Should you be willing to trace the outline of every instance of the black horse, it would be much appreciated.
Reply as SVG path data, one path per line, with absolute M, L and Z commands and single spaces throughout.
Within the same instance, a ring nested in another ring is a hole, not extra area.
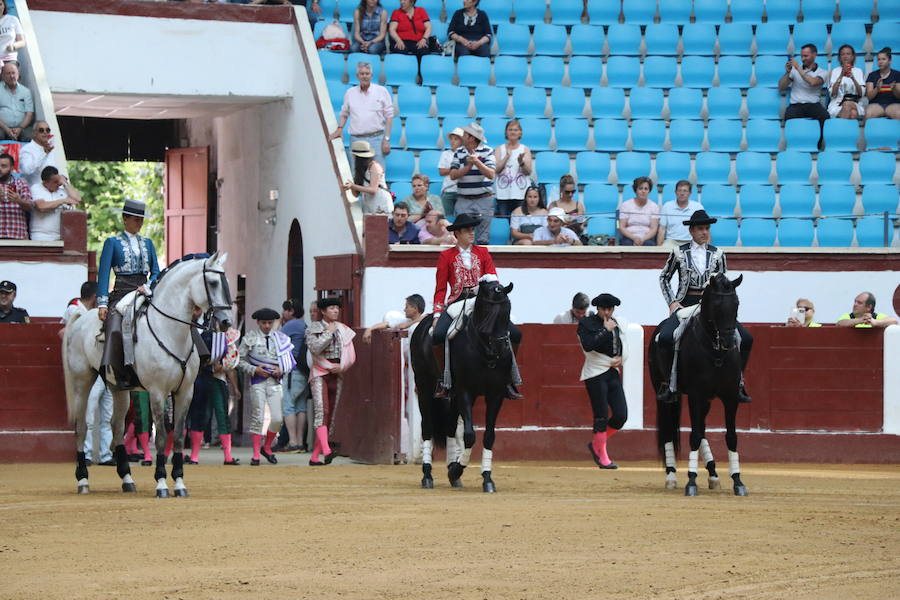
M 714 463 L 705 435 L 705 423 L 712 397 L 720 397 L 725 408 L 726 442 L 729 452 L 729 468 L 735 495 L 747 496 L 747 489 L 741 481 L 737 446 L 736 419 L 742 362 L 735 334 L 739 302 L 735 289 L 741 284 L 742 276 L 731 282 L 724 274 L 718 274 L 711 278 L 709 284 L 703 293 L 699 313 L 687 323 L 681 336 L 678 358 L 676 402 L 672 403 L 657 402 L 657 437 L 659 452 L 665 456 L 668 488 L 675 488 L 675 457 L 679 449 L 681 394 L 688 394 L 691 429 L 688 475 L 689 480 L 684 492 L 688 497 L 697 495 L 697 470 L 698 454 L 702 451 L 710 476 L 710 488 L 719 487 Z M 650 343 L 648 355 L 651 379 L 655 390 L 670 377 L 669 366 L 661 361 L 656 341 L 658 327 Z

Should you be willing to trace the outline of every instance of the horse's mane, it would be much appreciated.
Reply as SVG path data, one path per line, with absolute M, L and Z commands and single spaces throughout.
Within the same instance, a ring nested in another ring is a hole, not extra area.
M 508 297 L 505 296 L 503 301 L 496 301 L 486 300 L 486 294 L 479 289 L 479 293 L 476 299 L 476 305 L 478 318 L 475 322 L 475 326 L 477 331 L 482 334 L 489 334 L 494 333 L 498 318 L 505 314 L 508 322 L 510 310 L 510 303 Z M 477 299 L 481 299 L 486 301 L 478 303 Z
M 156 287 L 164 277 L 166 275 L 178 267 L 183 264 L 202 259 L 204 260 L 210 258 L 209 253 L 192 253 L 184 256 L 174 261 L 161 271 L 154 282 L 151 285 L 151 290 L 155 290 Z

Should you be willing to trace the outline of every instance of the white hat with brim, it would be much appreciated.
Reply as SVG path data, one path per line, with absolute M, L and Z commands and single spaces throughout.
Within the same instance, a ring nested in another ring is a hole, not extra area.
M 351 145 L 351 153 L 355 156 L 362 158 L 367 158 L 374 157 L 375 153 L 372 149 L 371 145 L 366 140 L 356 140 Z
M 486 142 L 484 130 L 479 124 L 473 122 L 461 128 L 464 133 L 468 133 L 482 142 Z
M 548 217 L 556 217 L 564 221 L 567 220 L 567 215 L 563 208 L 557 207 L 552 207 L 548 212 Z
M 463 128 L 459 127 L 455 127 L 448 135 L 453 135 L 462 138 L 465 132 L 464 132 Z

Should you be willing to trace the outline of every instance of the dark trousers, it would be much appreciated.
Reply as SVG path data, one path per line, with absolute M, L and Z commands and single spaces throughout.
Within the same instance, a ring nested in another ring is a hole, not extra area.
M 436 345 L 440 345 L 445 342 L 449 328 L 452 322 L 452 318 L 445 310 L 441 315 L 437 323 L 434 327 L 432 342 Z M 511 343 L 517 346 L 521 341 L 522 334 L 520 329 L 510 321 L 508 329 Z
M 627 405 L 620 375 L 617 369 L 611 368 L 604 373 L 584 381 L 590 399 L 593 415 L 593 433 L 604 432 L 609 427 L 620 430 L 627 420 Z M 612 416 L 608 417 L 610 408 L 612 409 Z
M 475 50 L 470 50 L 463 45 L 457 42 L 455 45 L 455 49 L 454 53 L 456 58 L 469 55 L 488 58 L 490 57 L 490 49 L 492 42 L 488 40 L 488 42 L 480 46 Z
M 830 118 L 830 116 L 824 106 L 818 102 L 813 103 L 805 103 L 791 104 L 786 108 L 784 120 L 786 121 L 791 119 L 802 118 L 814 119 L 819 121 L 820 125 L 820 137 L 818 141 L 819 148 L 822 148 L 824 122 Z
M 513 210 L 522 204 L 522 200 L 496 199 L 496 215 L 500 217 L 509 218 Z

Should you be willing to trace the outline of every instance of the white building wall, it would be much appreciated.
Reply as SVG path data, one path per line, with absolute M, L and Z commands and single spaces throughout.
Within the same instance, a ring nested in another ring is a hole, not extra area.
M 68 303 L 73 297 L 77 297 L 81 286 L 87 279 L 88 275 L 86 265 L 43 262 L 1 261 L 0 266 L 0 278 L 17 284 L 17 293 L 14 305 L 26 309 L 31 317 L 62 317 Z M 46 282 L 41 285 L 35 285 L 34 282 Z

